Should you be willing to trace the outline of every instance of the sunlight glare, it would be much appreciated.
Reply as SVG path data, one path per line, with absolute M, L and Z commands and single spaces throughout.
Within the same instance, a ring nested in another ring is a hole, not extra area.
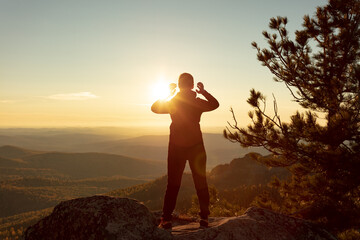
M 163 100 L 167 98 L 170 95 L 169 84 L 164 81 L 159 81 L 153 85 L 152 88 L 152 97 L 155 99 L 159 99 Z

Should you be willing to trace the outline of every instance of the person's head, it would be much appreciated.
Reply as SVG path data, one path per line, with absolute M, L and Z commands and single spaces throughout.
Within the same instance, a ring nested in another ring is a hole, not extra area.
M 179 76 L 178 85 L 181 91 L 182 90 L 189 90 L 193 89 L 194 85 L 194 80 L 192 75 L 188 73 L 183 73 Z

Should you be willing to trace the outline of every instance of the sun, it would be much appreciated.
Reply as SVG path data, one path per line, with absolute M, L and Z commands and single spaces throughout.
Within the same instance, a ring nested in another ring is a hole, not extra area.
M 159 81 L 152 85 L 151 90 L 151 94 L 153 99 L 159 99 L 163 100 L 167 98 L 170 94 L 169 83 L 168 83 L 164 81 Z

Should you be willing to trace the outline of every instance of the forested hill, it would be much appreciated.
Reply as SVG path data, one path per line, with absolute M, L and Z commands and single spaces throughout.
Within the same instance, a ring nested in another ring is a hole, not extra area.
M 242 158 L 233 159 L 229 164 L 218 165 L 209 172 L 208 177 L 208 181 L 210 188 L 210 194 L 214 202 L 218 201 L 215 211 L 219 211 L 222 215 L 226 214 L 233 215 L 239 213 L 248 208 L 255 198 L 265 191 L 271 191 L 267 185 L 273 175 L 283 179 L 289 175 L 288 170 L 281 168 L 268 168 L 256 162 L 253 157 L 260 157 L 260 154 L 252 153 L 246 155 Z M 166 189 L 167 177 L 163 176 L 150 182 L 122 189 L 112 191 L 107 195 L 121 197 L 128 197 L 136 199 L 144 203 L 150 210 L 157 210 L 161 209 L 163 202 L 163 196 Z M 191 198 L 196 194 L 191 174 L 185 173 L 183 176 L 181 186 L 177 203 L 176 210 L 181 213 L 191 213 L 195 200 Z M 227 206 L 219 206 L 224 203 Z M 222 210 L 226 211 L 221 213 Z M 223 200 L 226 202 L 221 202 Z
M 255 153 L 250 153 L 241 158 L 233 159 L 230 163 L 226 164 L 222 164 L 215 167 L 211 170 L 208 176 L 208 181 L 213 184 L 218 188 L 234 188 L 243 185 L 250 185 L 267 184 L 274 175 L 280 178 L 284 178 L 288 176 L 289 172 L 287 169 L 279 167 L 273 168 L 269 168 L 262 164 L 258 163 L 255 159 L 260 157 L 265 158 L 271 158 L 272 154 L 264 157 L 259 154 Z
M 40 170 L 46 169 L 58 175 L 75 179 L 86 178 L 121 176 L 133 178 L 153 178 L 165 174 L 166 167 L 163 163 L 119 155 L 113 154 L 91 152 L 85 153 L 43 152 L 29 150 L 12 146 L 2 146 L 0 149 L 0 170 L 7 169 L 3 173 L 8 171 L 21 170 L 25 169 Z
M 56 131 L 42 132 L 46 130 L 27 130 L 30 132 L 22 131 L 8 130 L 0 129 L 0 145 L 10 145 L 28 149 L 34 149 L 43 151 L 70 152 L 76 153 L 81 152 L 96 152 L 120 155 L 141 159 L 161 161 L 166 165 L 168 143 L 169 139 L 168 134 L 164 135 L 148 135 L 129 137 L 125 137 L 120 135 L 98 134 L 83 133 L 75 130 L 69 132 L 64 129 L 60 129 Z M 222 134 L 208 133 L 203 134 L 205 147 L 207 152 L 207 166 L 211 168 L 219 164 L 228 163 L 231 159 L 239 157 L 251 152 L 258 152 L 264 155 L 268 153 L 262 148 L 242 148 L 238 145 L 232 143 L 224 138 Z M 26 152 L 20 154 L 28 154 Z

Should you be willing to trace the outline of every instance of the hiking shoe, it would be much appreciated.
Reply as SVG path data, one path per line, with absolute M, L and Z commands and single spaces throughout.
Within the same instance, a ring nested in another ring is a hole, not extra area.
M 200 221 L 200 228 L 208 228 L 209 223 L 207 218 L 205 219 L 202 218 Z
M 159 225 L 158 224 L 158 228 L 164 229 L 167 230 L 171 230 L 172 228 L 172 223 L 171 221 L 167 221 L 163 219 L 161 219 L 161 221 Z

